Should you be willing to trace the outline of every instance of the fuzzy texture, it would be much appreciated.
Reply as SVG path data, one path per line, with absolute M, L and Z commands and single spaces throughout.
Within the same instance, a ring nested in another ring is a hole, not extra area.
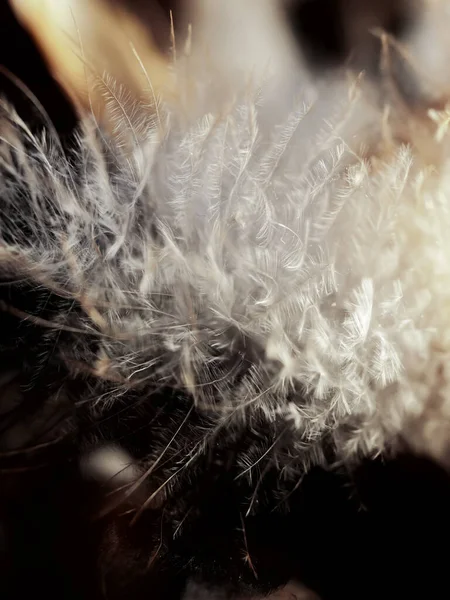
M 323 459 L 323 442 L 328 440 L 341 458 L 382 451 L 425 415 L 424 424 L 408 442 L 418 445 L 446 445 L 436 435 L 432 413 L 435 409 L 446 437 L 445 364 L 448 342 L 449 247 L 446 241 L 449 215 L 445 197 L 447 181 L 444 120 L 435 142 L 430 122 L 428 141 L 440 161 L 431 166 L 411 144 L 394 144 L 375 159 L 356 154 L 351 113 L 362 99 L 344 97 L 344 116 L 324 126 L 314 105 L 300 102 L 279 127 L 265 133 L 254 98 L 239 100 L 225 117 L 206 116 L 191 125 L 173 111 L 159 110 L 160 124 L 143 132 L 132 128 L 130 116 L 126 133 L 139 145 L 131 151 L 111 139 L 100 141 L 87 133 L 69 162 L 51 139 L 31 137 L 22 123 L 5 106 L 2 121 L 2 271 L 8 275 L 26 279 L 64 299 L 68 310 L 48 320 L 47 326 L 66 332 L 69 340 L 56 351 L 73 377 L 83 372 L 112 383 L 112 389 L 93 403 L 92 411 L 99 412 L 119 399 L 130 387 L 141 391 L 167 387 L 183 392 L 195 408 L 211 420 L 211 427 L 189 450 L 201 454 L 219 431 L 268 426 L 278 429 L 272 452 L 287 470 L 292 460 L 297 474 Z M 286 434 L 290 436 L 287 453 L 275 449 Z M 250 459 L 242 465 L 242 472 L 251 478 L 254 465 Z
M 144 561 L 148 569 L 164 543 L 153 531 L 156 514 L 158 534 L 167 526 L 169 540 L 180 539 L 194 517 L 208 512 L 208 494 L 226 495 L 230 479 L 236 496 L 238 521 L 222 525 L 240 531 L 239 546 L 251 577 L 257 576 L 247 545 L 244 518 L 280 508 L 314 465 L 354 464 L 364 457 L 411 448 L 449 465 L 448 361 L 450 326 L 449 166 L 448 110 L 412 110 L 391 85 L 380 95 L 369 82 L 340 73 L 323 84 L 302 80 L 293 94 L 275 95 L 279 79 L 239 87 L 217 99 L 205 68 L 196 79 L 179 73 L 182 92 L 177 102 L 165 106 L 151 97 L 148 105 L 135 104 L 122 88 L 106 77 L 99 81 L 114 128 L 108 135 L 88 118 L 83 121 L 75 148 L 65 151 L 47 123 L 41 136 L 34 136 L 10 106 L 0 105 L 0 242 L 2 353 L 0 459 L 13 469 L 23 469 L 22 459 L 31 449 L 39 457 L 71 437 L 83 470 L 92 478 L 116 479 L 118 490 L 105 512 L 125 504 L 133 523 L 142 518 Z M 112 523 L 102 547 L 106 568 L 126 590 L 121 573 L 132 550 L 121 547 L 122 562 L 115 562 L 123 523 Z M 227 551 L 217 562 L 224 569 Z

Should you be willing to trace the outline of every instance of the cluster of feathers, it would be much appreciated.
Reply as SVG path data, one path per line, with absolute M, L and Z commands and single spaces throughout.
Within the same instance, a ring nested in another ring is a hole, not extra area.
M 409 102 L 391 76 L 381 85 L 363 77 L 338 75 L 321 82 L 300 81 L 281 108 L 274 80 L 248 81 L 219 104 L 208 99 L 210 80 L 207 76 L 174 102 L 159 102 L 149 93 L 149 106 L 134 105 L 111 80 L 100 78 L 114 118 L 114 127 L 103 130 L 87 117 L 72 148 L 63 147 L 45 118 L 42 132 L 35 135 L 7 103 L 0 106 L 0 244 L 2 355 L 0 459 L 7 469 L 20 469 L 25 458 L 71 440 L 85 472 L 99 471 L 122 484 L 116 502 L 131 502 L 133 522 L 147 511 L 164 510 L 174 537 L 189 519 L 190 494 L 205 474 L 225 469 L 243 486 L 243 516 L 288 503 L 290 494 L 313 465 L 355 464 L 362 458 L 409 448 L 450 466 L 449 354 L 450 350 L 450 159 L 450 113 L 443 103 Z M 384 37 L 386 54 L 397 52 Z M 189 57 L 178 68 L 189 68 Z

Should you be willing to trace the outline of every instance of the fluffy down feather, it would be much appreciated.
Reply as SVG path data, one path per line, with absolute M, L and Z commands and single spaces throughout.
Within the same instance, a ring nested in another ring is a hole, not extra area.
M 46 398 L 34 403 L 32 425 L 12 424 L 1 445 L 9 453 L 34 441 L 35 432 L 64 406 L 65 415 L 52 430 L 50 439 L 76 431 L 83 449 L 102 444 L 108 437 L 103 424 L 124 409 L 148 420 L 147 448 L 134 454 L 142 471 L 126 494 L 131 495 L 145 484 L 150 489 L 138 510 L 166 502 L 207 463 L 222 464 L 230 451 L 236 478 L 245 480 L 251 489 L 248 512 L 256 508 L 260 484 L 269 471 L 278 473 L 277 486 L 288 491 L 311 466 L 394 450 L 405 444 L 448 463 L 449 416 L 447 363 L 450 340 L 449 151 L 447 111 L 434 110 L 418 115 L 390 97 L 388 107 L 367 82 L 340 78 L 326 84 L 302 85 L 274 126 L 274 85 L 248 86 L 218 110 L 192 115 L 191 107 L 209 107 L 207 78 L 176 104 L 149 108 L 122 102 L 122 91 L 105 79 L 117 127 L 110 137 L 86 119 L 74 150 L 66 153 L 49 126 L 36 138 L 9 106 L 2 104 L 0 123 L 0 266 L 5 287 L 1 308 L 15 323 L 11 340 L 5 333 L 2 348 L 9 354 L 19 335 L 26 339 L 28 328 L 41 331 L 25 370 L 22 393 L 41 387 Z M 7 414 L 17 402 L 9 387 L 1 410 Z M 180 399 L 175 409 L 159 395 L 168 388 Z

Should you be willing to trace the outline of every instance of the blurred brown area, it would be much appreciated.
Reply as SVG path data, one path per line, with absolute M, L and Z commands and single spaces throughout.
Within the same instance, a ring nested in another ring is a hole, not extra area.
M 378 28 L 395 37 L 402 37 L 414 23 L 420 4 L 420 0 L 287 0 L 288 19 L 295 35 L 303 40 L 303 47 L 312 63 L 321 67 L 346 62 L 354 64 L 362 68 L 375 69 L 379 61 L 379 42 L 373 32 Z
M 20 88 L 14 80 L 16 77 L 38 99 L 51 118 L 57 130 L 63 135 L 71 132 L 76 122 L 75 113 L 66 95 L 52 77 L 45 62 L 28 32 L 20 24 L 7 0 L 0 0 L 0 65 L 2 69 L 0 76 L 0 94 L 13 104 L 19 113 L 32 126 L 42 124 L 42 119 L 33 103 Z
M 123 86 L 136 99 L 149 85 L 156 94 L 161 95 L 170 87 L 167 56 L 171 41 L 171 17 L 172 3 L 150 0 L 146 2 L 135 2 L 119 0 L 10 0 L 19 21 L 32 37 L 43 56 L 50 71 L 80 112 L 93 110 L 100 117 L 103 113 L 105 102 L 103 95 L 106 77 L 117 86 Z
M 125 7 L 135 15 L 152 33 L 153 38 L 162 53 L 167 53 L 169 47 L 171 36 L 171 21 L 170 14 L 172 13 L 174 27 L 178 35 L 183 35 L 183 25 L 186 21 L 187 15 L 187 4 L 190 0 L 106 0 L 112 6 L 116 6 Z

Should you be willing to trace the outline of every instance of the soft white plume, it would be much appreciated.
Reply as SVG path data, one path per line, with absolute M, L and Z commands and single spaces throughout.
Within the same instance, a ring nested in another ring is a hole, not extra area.
M 46 325 L 70 333 L 76 342 L 55 350 L 74 377 L 83 372 L 113 385 L 113 391 L 100 396 L 92 409 L 98 412 L 123 399 L 125 389 L 152 390 L 165 385 L 185 393 L 199 412 L 212 419 L 213 427 L 194 447 L 203 449 L 217 430 L 260 427 L 282 421 L 291 433 L 290 457 L 294 456 L 296 472 L 324 460 L 324 446 L 331 443 L 338 457 L 348 460 L 394 448 L 405 441 L 414 448 L 447 460 L 450 419 L 448 395 L 448 355 L 450 348 L 449 142 L 446 111 L 420 116 L 392 103 L 388 110 L 368 83 L 341 76 L 322 84 L 301 83 L 287 103 L 283 93 L 281 116 L 274 125 L 272 80 L 264 80 L 259 88 L 247 85 L 215 113 L 204 110 L 191 114 L 193 92 L 202 98 L 197 106 L 209 108 L 208 81 L 198 78 L 185 106 L 182 92 L 176 104 L 158 107 L 147 123 L 145 106 L 124 107 L 115 93 L 110 96 L 120 115 L 116 134 L 107 138 L 87 120 L 76 153 L 68 159 L 48 133 L 36 139 L 10 108 L 3 106 L 0 127 L 1 268 L 4 274 L 25 279 L 77 304 L 81 310 L 58 314 Z M 251 460 L 242 459 L 242 472 L 251 476 Z

